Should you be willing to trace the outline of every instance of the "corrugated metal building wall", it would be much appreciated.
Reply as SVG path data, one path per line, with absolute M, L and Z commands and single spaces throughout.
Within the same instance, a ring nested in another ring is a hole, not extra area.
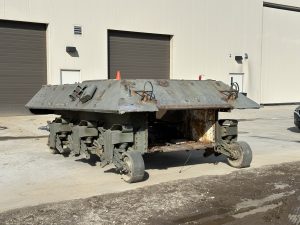
M 24 113 L 24 106 L 33 95 L 40 89 L 41 85 L 46 84 L 47 80 L 46 43 L 46 25 L 42 24 L 27 23 L 15 22 L 0 20 L 0 114 Z

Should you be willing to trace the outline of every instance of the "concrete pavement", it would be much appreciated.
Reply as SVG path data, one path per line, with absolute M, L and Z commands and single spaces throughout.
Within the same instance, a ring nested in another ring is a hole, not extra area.
M 60 155 L 51 155 L 46 144 L 48 132 L 36 129 L 40 126 L 45 125 L 47 120 L 51 120 L 54 116 L 21 116 L 19 117 L 0 117 L 0 126 L 8 129 L 0 129 L 0 212 L 16 208 L 50 202 L 82 198 L 109 193 L 117 192 L 179 179 L 183 179 L 207 175 L 223 175 L 237 170 L 227 165 L 224 157 L 213 157 L 203 158 L 201 150 L 197 152 L 163 153 L 145 156 L 146 172 L 150 175 L 146 181 L 135 184 L 126 184 L 119 175 L 113 173 L 112 167 L 99 168 L 92 163 L 80 158 L 64 157 Z M 232 118 L 239 119 L 239 140 L 247 141 L 252 148 L 254 157 L 252 167 L 260 167 L 266 165 L 296 161 L 300 161 L 300 131 L 293 127 L 293 111 L 296 106 L 275 106 L 265 107 L 259 110 L 235 110 L 232 114 L 222 113 L 220 118 Z M 192 154 L 187 165 L 183 166 L 189 154 Z

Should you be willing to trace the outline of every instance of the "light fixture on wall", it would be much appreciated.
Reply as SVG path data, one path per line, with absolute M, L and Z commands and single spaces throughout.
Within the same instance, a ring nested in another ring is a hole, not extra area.
M 66 51 L 70 56 L 75 57 L 79 57 L 78 51 L 76 47 L 72 46 L 66 46 Z
M 243 58 L 243 56 L 235 56 L 235 60 L 238 64 L 242 64 Z
M 67 46 L 66 48 L 66 52 L 69 53 L 73 53 L 77 52 L 77 51 L 76 47 L 72 46 Z

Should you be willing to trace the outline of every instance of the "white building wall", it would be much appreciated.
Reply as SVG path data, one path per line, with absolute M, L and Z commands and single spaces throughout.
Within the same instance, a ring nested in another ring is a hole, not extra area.
M 60 69 L 81 70 L 81 76 L 83 80 L 94 79 L 104 79 L 108 78 L 107 29 L 166 34 L 173 35 L 171 54 L 171 79 L 197 79 L 200 74 L 205 75 L 204 79 L 215 79 L 229 82 L 229 72 L 236 72 L 236 67 L 233 56 L 248 54 L 248 68 L 244 68 L 247 78 L 246 90 L 251 98 L 260 102 L 261 90 L 261 67 L 263 4 L 262 0 L 156 0 L 147 1 L 143 0 L 31 0 L 0 0 L 0 19 L 47 23 L 48 27 L 47 33 L 48 69 L 48 84 L 60 84 Z M 65 50 L 66 46 L 74 46 L 78 49 L 79 57 L 71 57 Z M 296 0 L 272 0 L 272 2 L 300 6 L 300 2 Z M 73 31 L 73 25 L 82 25 L 82 36 L 74 36 Z
M 261 86 L 262 92 L 261 102 L 266 102 L 279 103 L 286 102 L 288 97 L 288 102 L 299 102 L 299 95 L 300 59 L 299 60 L 300 46 L 300 33 L 298 27 L 300 23 L 300 13 L 292 11 L 282 10 L 271 8 L 264 8 L 264 19 L 262 47 L 262 82 Z

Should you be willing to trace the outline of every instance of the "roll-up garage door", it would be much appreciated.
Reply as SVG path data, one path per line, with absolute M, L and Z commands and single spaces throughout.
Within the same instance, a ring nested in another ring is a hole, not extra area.
M 10 21 L 0 20 L 0 115 L 18 115 L 26 113 L 24 106 L 36 92 L 40 89 L 42 85 L 47 83 L 46 43 L 46 24 L 27 23 Z
M 280 103 L 287 103 L 300 102 L 299 82 L 300 80 L 300 31 L 299 27 L 300 21 L 300 12 L 297 10 L 291 10 L 290 8 L 284 9 L 286 7 L 279 7 L 273 4 L 264 7 L 263 12 L 264 13 L 263 20 L 263 30 L 262 53 L 262 88 L 261 103 L 265 104 Z
M 116 71 L 120 71 L 122 79 L 170 79 L 170 35 L 165 35 L 142 33 L 118 31 L 108 31 L 108 47 L 109 69 L 108 73 L 110 78 L 115 78 Z

